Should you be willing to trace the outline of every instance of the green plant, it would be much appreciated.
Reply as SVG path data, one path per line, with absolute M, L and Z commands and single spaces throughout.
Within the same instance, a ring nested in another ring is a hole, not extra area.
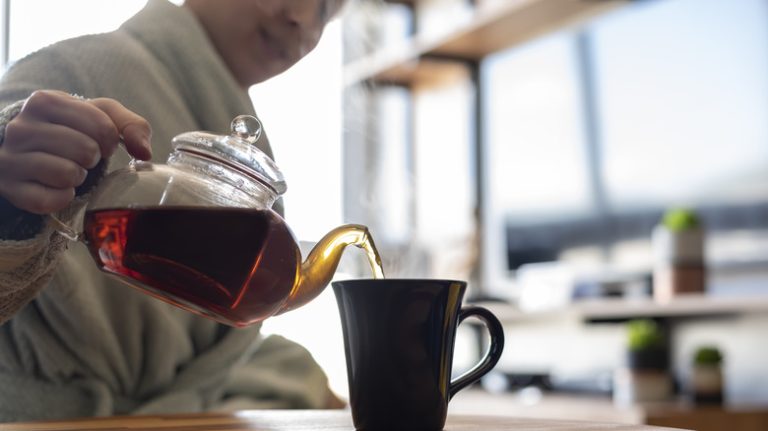
M 628 346 L 630 351 L 639 351 L 663 347 L 664 341 L 663 331 L 655 321 L 647 319 L 636 319 L 627 322 Z
M 722 363 L 723 357 L 720 351 L 717 347 L 711 346 L 702 346 L 697 349 L 694 356 L 694 364 L 699 365 L 716 365 Z
M 696 213 L 692 210 L 684 208 L 673 208 L 667 211 L 666 211 L 662 219 L 662 224 L 668 229 L 673 232 L 679 232 L 699 227 L 700 225 L 700 220 Z

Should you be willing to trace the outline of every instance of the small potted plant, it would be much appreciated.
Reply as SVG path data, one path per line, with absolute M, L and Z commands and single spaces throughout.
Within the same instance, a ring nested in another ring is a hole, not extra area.
M 722 368 L 723 356 L 720 350 L 714 346 L 701 346 L 695 350 L 693 357 L 692 370 L 690 381 L 692 396 L 695 402 L 701 404 L 721 404 L 723 400 L 723 375 Z
M 647 319 L 630 320 L 627 324 L 628 348 L 628 368 L 636 370 L 659 370 L 666 371 L 668 368 L 668 353 L 663 331 L 655 321 Z
M 705 258 L 705 232 L 701 220 L 695 211 L 685 208 L 672 208 L 665 212 L 662 218 L 652 233 L 652 246 L 654 254 L 653 283 L 653 295 L 656 300 L 662 302 L 667 302 L 681 294 L 704 294 L 706 277 Z
M 672 394 L 672 383 L 669 374 L 669 356 L 665 333 L 658 323 L 649 319 L 637 319 L 627 322 L 627 348 L 626 367 L 616 370 L 614 381 L 614 401 L 620 405 L 630 405 L 637 402 L 650 402 L 667 400 Z

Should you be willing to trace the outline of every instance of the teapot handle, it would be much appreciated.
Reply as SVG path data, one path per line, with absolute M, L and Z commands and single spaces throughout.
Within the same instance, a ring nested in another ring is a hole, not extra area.
M 62 221 L 57 217 L 52 214 L 48 215 L 49 220 L 54 227 L 57 233 L 58 233 L 67 239 L 74 242 L 78 241 L 82 238 L 82 234 L 78 232 L 74 229 Z
M 48 214 L 49 221 L 54 227 L 55 231 L 67 239 L 74 242 L 82 240 L 82 232 L 78 232 L 73 228 L 62 221 L 53 214 Z M 129 153 L 125 146 L 122 135 L 121 134 L 117 148 L 121 149 L 129 156 L 129 165 L 137 160 Z

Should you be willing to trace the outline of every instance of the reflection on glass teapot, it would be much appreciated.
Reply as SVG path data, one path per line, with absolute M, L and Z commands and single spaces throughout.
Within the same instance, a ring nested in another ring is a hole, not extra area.
M 229 325 L 241 327 L 296 308 L 312 300 L 329 284 L 346 246 L 354 245 L 365 250 L 375 278 L 383 278 L 381 262 L 367 228 L 360 225 L 344 225 L 333 230 L 320 240 L 302 264 L 298 242 L 281 216 L 271 209 L 275 201 L 287 189 L 282 174 L 272 160 L 255 145 L 261 133 L 261 125 L 254 116 L 238 116 L 232 123 L 232 135 L 221 136 L 205 132 L 188 132 L 177 136 L 172 140 L 173 151 L 164 165 L 132 160 L 129 166 L 107 175 L 93 192 L 85 213 L 81 235 L 52 217 L 60 232 L 66 236 L 84 241 L 97 264 L 102 270 L 120 277 L 131 285 L 162 300 Z

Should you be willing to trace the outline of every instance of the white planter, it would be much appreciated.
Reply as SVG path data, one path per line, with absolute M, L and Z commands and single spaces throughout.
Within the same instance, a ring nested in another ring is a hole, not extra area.
M 722 368 L 720 365 L 694 365 L 691 371 L 689 382 L 689 391 L 696 402 L 722 402 L 724 382 Z
M 677 232 L 672 231 L 661 225 L 657 225 L 654 229 L 652 235 L 652 243 L 654 260 L 653 275 L 653 297 L 660 302 L 667 302 L 680 294 L 690 294 L 703 293 L 705 289 L 706 278 L 704 232 L 701 228 L 693 228 Z
M 702 263 L 705 257 L 704 236 L 704 231 L 700 228 L 693 228 L 678 232 L 671 231 L 662 225 L 658 225 L 653 229 L 652 236 L 652 242 L 655 262 L 660 263 L 680 264 L 695 263 Z

